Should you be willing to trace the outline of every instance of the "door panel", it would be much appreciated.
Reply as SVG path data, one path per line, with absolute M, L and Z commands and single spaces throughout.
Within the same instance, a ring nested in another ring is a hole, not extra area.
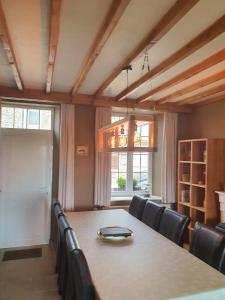
M 34 245 L 48 243 L 50 234 L 50 214 L 51 192 L 52 164 L 52 132 L 48 131 L 8 129 L 2 129 L 1 141 L 0 164 L 0 220 L 1 224 L 0 237 L 0 248 L 9 247 Z

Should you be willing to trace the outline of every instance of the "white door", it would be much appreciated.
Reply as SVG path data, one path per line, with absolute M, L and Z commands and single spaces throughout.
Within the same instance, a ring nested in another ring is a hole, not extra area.
M 1 135 L 0 168 L 0 248 L 45 244 L 49 242 L 50 232 L 50 216 L 51 194 L 52 166 L 52 158 L 53 140 L 52 131 L 36 130 L 10 129 L 3 129 Z

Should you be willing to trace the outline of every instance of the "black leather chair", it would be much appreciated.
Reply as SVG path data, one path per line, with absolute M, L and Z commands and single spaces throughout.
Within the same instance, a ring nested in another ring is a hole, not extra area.
M 60 204 L 61 203 L 56 203 L 54 207 L 54 211 L 56 219 L 60 218 L 59 217 L 59 216 L 64 215 L 63 209 L 62 208 Z
M 75 294 L 73 298 L 71 299 L 65 299 L 68 300 L 92 300 L 96 299 L 95 294 L 95 290 L 92 281 L 88 265 L 84 255 L 81 249 L 74 249 L 70 254 L 69 263 L 71 267 L 72 273 L 73 287 L 74 285 Z
M 225 249 L 224 249 L 221 257 L 218 270 L 225 275 Z
M 67 275 L 68 273 L 66 284 L 65 296 L 65 300 L 71 300 L 75 299 L 76 295 L 75 286 L 73 280 L 73 272 L 72 267 L 70 262 L 70 258 L 72 251 L 74 251 L 76 249 L 80 249 L 79 244 L 76 237 L 75 232 L 72 230 L 67 230 L 66 233 L 66 238 L 67 256 Z
M 53 209 L 56 205 L 60 205 L 59 201 L 55 198 L 53 198 L 52 201 L 52 205 Z
M 150 201 L 148 201 L 145 206 L 142 218 L 142 222 L 149 226 L 150 227 L 156 230 L 158 230 L 161 218 L 164 211 L 165 207 L 162 206 L 154 202 Z
M 62 296 L 63 299 L 65 299 L 65 292 L 67 276 L 67 257 L 66 238 L 66 233 L 67 231 L 72 229 L 69 224 L 65 216 L 66 215 L 60 215 L 58 218 L 59 237 L 58 240 L 57 259 L 58 275 L 58 279 L 57 283 L 58 283 L 59 292 Z
M 169 239 L 174 242 L 178 245 L 182 247 L 183 247 L 184 237 L 185 233 L 190 222 L 190 218 L 177 212 L 167 208 L 166 207 L 162 215 L 162 217 L 160 223 L 158 232 Z
M 132 199 L 129 208 L 129 213 L 140 220 L 142 219 L 143 212 L 147 201 L 148 200 L 141 197 L 135 195 Z
M 55 211 L 55 206 L 57 205 L 61 206 L 60 205 L 56 198 L 54 198 L 52 199 L 51 208 L 51 236 L 50 238 L 54 245 L 57 250 L 58 229 L 57 220 L 57 217 Z M 58 271 L 56 265 L 56 272 Z
M 57 231 L 56 254 L 56 268 L 55 266 L 56 273 L 59 272 L 59 268 L 61 253 L 61 236 L 59 228 L 59 218 L 62 216 L 66 217 L 65 216 L 63 210 L 61 207 L 60 203 L 57 201 L 56 200 L 54 204 L 53 202 L 53 206 L 55 221 L 57 227 Z
M 211 266 L 217 269 L 223 269 L 223 264 L 221 261 L 221 259 L 225 245 L 225 235 L 222 233 L 205 225 L 198 222 L 196 222 L 195 227 L 192 233 L 192 236 L 190 246 L 190 253 L 191 253 L 197 257 Z

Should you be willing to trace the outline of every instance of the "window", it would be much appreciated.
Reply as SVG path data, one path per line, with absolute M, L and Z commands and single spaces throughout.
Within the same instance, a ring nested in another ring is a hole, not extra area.
M 51 109 L 40 108 L 32 107 L 25 107 L 27 108 L 22 107 L 10 106 L 2 105 L 1 110 L 1 128 L 13 128 L 24 129 L 47 130 L 51 130 L 52 126 L 52 113 Z
M 152 191 L 152 153 L 136 152 L 111 152 L 111 193 L 112 197 L 118 197 L 122 196 L 127 197 L 131 196 L 135 193 L 142 193 L 147 190 L 151 193 Z M 146 124 L 142 126 L 138 126 L 138 131 L 140 138 L 139 144 L 144 146 L 147 140 L 148 142 L 149 132 L 149 128 Z M 123 116 L 112 115 L 112 123 L 117 121 L 123 118 Z
M 112 123 L 116 122 L 124 118 L 124 116 L 122 115 L 112 115 L 111 120 Z

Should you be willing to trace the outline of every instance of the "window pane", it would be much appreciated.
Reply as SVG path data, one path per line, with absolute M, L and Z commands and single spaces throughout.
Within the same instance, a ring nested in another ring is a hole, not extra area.
M 117 122 L 118 121 L 124 118 L 124 116 L 112 116 L 111 119 L 111 123 Z
M 28 124 L 27 128 L 32 129 L 39 129 L 39 110 L 33 109 L 29 109 L 28 112 Z
M 119 173 L 118 179 L 117 181 L 118 187 L 118 191 L 125 191 L 126 189 L 126 173 Z
M 142 154 L 141 157 L 141 172 L 147 172 L 148 168 L 148 154 Z
M 146 125 L 142 125 L 141 128 L 141 135 L 144 136 L 148 137 L 149 135 L 149 127 L 146 123 Z
M 118 166 L 119 164 L 118 153 L 111 153 L 111 171 L 114 172 L 119 172 L 119 166 Z
M 148 183 L 148 173 L 141 173 L 141 180 L 140 178 L 141 188 L 142 190 L 146 188 L 146 186 Z
M 127 172 L 127 155 L 126 153 L 122 154 L 120 152 L 119 157 L 119 172 Z
M 14 128 L 26 128 L 26 119 L 27 109 L 19 108 L 15 108 L 14 124 Z
M 141 137 L 141 147 L 148 147 L 149 145 L 149 137 Z
M 112 173 L 111 185 L 111 189 L 114 191 L 117 191 L 118 189 L 118 173 Z
M 49 110 L 40 110 L 40 129 L 47 130 L 51 130 L 51 111 Z
M 138 191 L 136 190 L 140 190 L 141 182 L 141 178 L 140 173 L 133 173 L 133 190 Z
M 133 172 L 140 172 L 140 166 L 141 168 L 140 163 L 140 154 L 133 154 Z
M 12 107 L 2 107 L 1 112 L 1 127 L 4 128 L 13 128 L 14 112 L 14 108 Z

